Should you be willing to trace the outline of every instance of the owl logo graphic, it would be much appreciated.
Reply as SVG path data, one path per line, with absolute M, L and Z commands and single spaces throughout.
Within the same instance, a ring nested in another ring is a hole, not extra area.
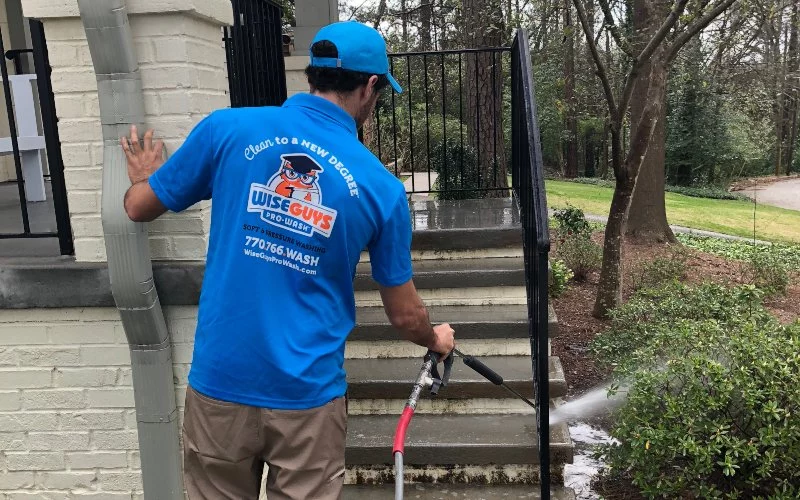
M 272 190 L 279 195 L 287 198 L 301 200 L 317 205 L 321 205 L 321 190 L 318 182 L 319 176 L 324 170 L 316 161 L 306 154 L 289 154 L 281 156 L 282 162 L 279 171 L 271 177 L 267 184 L 268 188 Z
M 281 156 L 281 167 L 269 180 L 266 184 L 251 183 L 247 204 L 247 211 L 260 214 L 261 221 L 307 236 L 317 233 L 326 237 L 330 237 L 337 215 L 337 210 L 322 205 L 321 188 L 319 184 L 319 176 L 324 170 L 316 161 L 306 154 L 288 154 Z

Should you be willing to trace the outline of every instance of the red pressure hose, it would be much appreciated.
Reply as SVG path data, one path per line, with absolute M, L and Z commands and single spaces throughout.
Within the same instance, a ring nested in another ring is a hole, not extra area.
M 433 381 L 431 378 L 431 370 L 438 364 L 439 355 L 429 352 L 419 372 L 410 396 L 399 419 L 395 434 L 393 448 L 393 454 L 395 462 L 395 500 L 403 500 L 404 473 L 403 462 L 405 437 L 409 425 L 414 413 L 423 388 L 427 385 L 431 385 Z
M 393 451 L 393 455 L 397 453 L 404 454 L 404 446 L 407 429 L 415 411 L 416 410 L 407 404 L 402 413 L 397 426 L 394 439 Z
M 453 360 L 453 354 L 460 356 L 466 365 L 494 384 L 501 386 L 532 407 L 536 408 L 535 404 L 505 383 L 502 377 L 475 357 L 463 354 L 456 348 L 445 361 L 445 368 L 444 375 L 439 379 L 437 367 L 440 356 L 436 353 L 429 351 L 420 370 L 411 394 L 399 419 L 394 438 L 393 449 L 393 454 L 395 462 L 395 500 L 403 500 L 404 472 L 403 464 L 405 439 L 408 427 L 415 411 L 419 397 L 424 386 L 432 385 L 431 393 L 435 396 L 440 388 L 447 384 Z

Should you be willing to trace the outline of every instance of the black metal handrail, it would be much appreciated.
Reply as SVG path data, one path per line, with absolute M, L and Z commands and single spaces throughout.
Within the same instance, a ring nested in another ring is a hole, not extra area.
M 527 32 L 518 29 L 512 48 L 512 183 L 514 195 L 519 205 L 523 232 L 524 261 L 528 302 L 529 335 L 532 353 L 532 363 L 539 451 L 541 487 L 541 499 L 550 499 L 550 457 L 548 331 L 548 257 L 550 246 L 543 166 L 530 51 Z
M 50 78 L 51 70 L 43 25 L 40 21 L 32 19 L 29 22 L 32 44 L 32 49 L 16 49 L 6 52 L 0 35 L 0 52 L 15 63 L 15 70 L 18 74 L 22 70 L 18 55 L 32 52 L 35 68 L 41 120 L 50 175 L 53 204 L 55 213 L 56 231 L 33 231 L 30 223 L 17 132 L 16 122 L 7 69 L 5 63 L 0 64 L 0 73 L 3 79 L 3 88 L 15 168 L 22 225 L 22 231 L 17 233 L 0 233 L 0 239 L 35 238 L 58 238 L 61 255 L 69 255 L 74 253 L 74 249 L 64 177 L 64 169 L 59 138 L 54 98 Z

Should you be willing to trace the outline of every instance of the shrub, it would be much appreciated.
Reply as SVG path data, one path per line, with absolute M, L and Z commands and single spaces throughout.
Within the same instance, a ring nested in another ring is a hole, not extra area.
M 433 189 L 441 192 L 437 194 L 439 200 L 455 200 L 484 198 L 488 192 L 478 189 L 481 188 L 478 155 L 474 148 L 467 144 L 462 145 L 458 142 L 447 141 L 447 143 L 441 142 L 431 148 L 430 162 L 432 170 L 438 173 Z
M 560 240 L 558 246 L 555 252 L 555 256 L 563 261 L 568 268 L 572 271 L 576 280 L 581 281 L 585 280 L 591 272 L 600 269 L 602 262 L 602 249 L 589 238 L 578 235 L 574 235 Z
M 667 256 L 661 257 L 657 257 L 653 260 L 639 265 L 633 272 L 633 287 L 635 291 L 644 288 L 653 288 L 658 287 L 672 281 L 680 280 L 685 276 L 688 258 L 689 254 L 683 246 L 678 246 L 670 250 Z
M 717 254 L 729 259 L 750 260 L 754 253 L 770 252 L 790 270 L 800 270 L 800 245 L 795 244 L 773 243 L 771 245 L 757 244 L 748 241 L 698 236 L 689 234 L 679 234 L 675 236 L 685 246 L 709 253 Z
M 554 211 L 553 218 L 557 224 L 556 228 L 559 238 L 567 238 L 571 236 L 578 236 L 588 238 L 591 236 L 592 229 L 585 217 L 584 213 L 581 209 L 567 204 L 567 208 L 559 209 Z
M 566 264 L 560 260 L 556 259 L 550 261 L 549 291 L 549 295 L 555 298 L 560 296 L 566 291 L 568 281 L 573 278 L 574 274 Z
M 764 292 L 767 297 L 786 294 L 789 281 L 789 273 L 787 267 L 777 254 L 770 251 L 764 252 L 754 252 L 749 260 L 743 263 L 743 269 L 742 276 L 746 283 L 752 284 Z
M 612 328 L 597 337 L 591 347 L 605 363 L 615 363 L 615 376 L 628 386 L 627 402 L 616 411 L 611 434 L 618 442 L 601 447 L 600 454 L 608 466 L 604 473 L 607 480 L 629 480 L 648 498 L 798 498 L 800 460 L 800 375 L 800 322 L 783 327 L 761 304 L 761 292 L 751 285 L 731 288 L 706 284 L 695 288 L 673 283 L 660 290 L 644 290 L 613 313 Z

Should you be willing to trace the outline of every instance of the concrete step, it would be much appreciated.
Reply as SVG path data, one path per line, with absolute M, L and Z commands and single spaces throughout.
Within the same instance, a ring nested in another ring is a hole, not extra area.
M 413 385 L 422 361 L 421 358 L 399 358 L 395 359 L 349 359 L 345 361 L 348 384 L 348 394 L 351 399 L 407 399 Z M 513 397 L 507 390 L 490 382 L 465 365 L 461 359 L 457 357 L 454 361 L 450 382 L 436 399 L 469 399 L 474 398 L 497 399 Z M 482 362 L 499 373 L 507 385 L 529 398 L 533 398 L 531 358 L 524 356 L 496 356 L 480 358 Z M 557 357 L 551 357 L 549 380 L 551 398 L 564 396 L 568 390 L 562 366 Z
M 377 359 L 412 358 L 421 359 L 427 353 L 426 349 L 410 342 L 402 340 L 403 341 L 347 341 L 345 348 L 345 359 L 366 359 L 370 358 Z M 531 346 L 528 338 L 508 339 L 501 340 L 461 339 L 457 338 L 457 344 L 462 352 L 481 358 L 489 356 L 531 356 Z
M 478 259 L 417 260 L 413 262 L 414 278 L 415 286 L 419 289 L 489 287 L 512 286 L 525 286 L 524 264 L 521 257 L 490 257 Z M 356 291 L 377 290 L 379 286 L 372 280 L 370 263 L 362 262 L 357 267 L 354 285 Z
M 500 199 L 445 201 L 414 201 L 410 203 L 410 211 L 413 233 L 412 250 L 470 250 L 487 248 L 522 247 L 522 233 L 518 206 L 512 198 Z
M 410 425 L 405 444 L 405 463 L 412 465 L 436 465 L 535 464 L 539 463 L 534 415 L 429 415 L 421 414 L 414 417 Z M 358 415 L 348 417 L 346 461 L 349 465 L 391 465 L 393 461 L 391 450 L 398 419 L 396 415 Z M 571 463 L 573 455 L 573 446 L 566 423 L 551 426 L 550 458 L 553 465 Z
M 541 498 L 538 486 L 532 485 L 495 485 L 465 484 L 418 484 L 406 484 L 404 488 L 404 498 L 419 500 L 449 500 L 458 499 L 481 500 L 505 500 L 524 499 L 533 500 Z M 370 500 L 380 498 L 392 498 L 394 487 L 393 483 L 382 485 L 346 485 L 343 494 L 343 500 Z M 573 490 L 568 488 L 551 489 L 551 500 L 575 500 L 575 494 Z
M 421 289 L 417 292 L 427 306 L 473 306 L 496 305 L 527 305 L 527 296 L 524 286 L 499 286 L 495 287 L 443 288 Z M 378 290 L 355 291 L 355 298 L 357 307 L 374 307 L 384 305 Z
M 434 324 L 446 322 L 450 323 L 456 331 L 458 339 L 487 339 L 528 338 L 528 325 L 527 306 L 520 304 L 507 305 L 473 306 L 428 306 L 430 318 Z M 348 340 L 397 340 L 400 334 L 388 323 L 383 307 L 357 307 L 356 320 L 357 324 Z M 550 315 L 548 331 L 550 339 L 558 336 L 558 324 L 554 309 L 550 305 L 549 309 Z

